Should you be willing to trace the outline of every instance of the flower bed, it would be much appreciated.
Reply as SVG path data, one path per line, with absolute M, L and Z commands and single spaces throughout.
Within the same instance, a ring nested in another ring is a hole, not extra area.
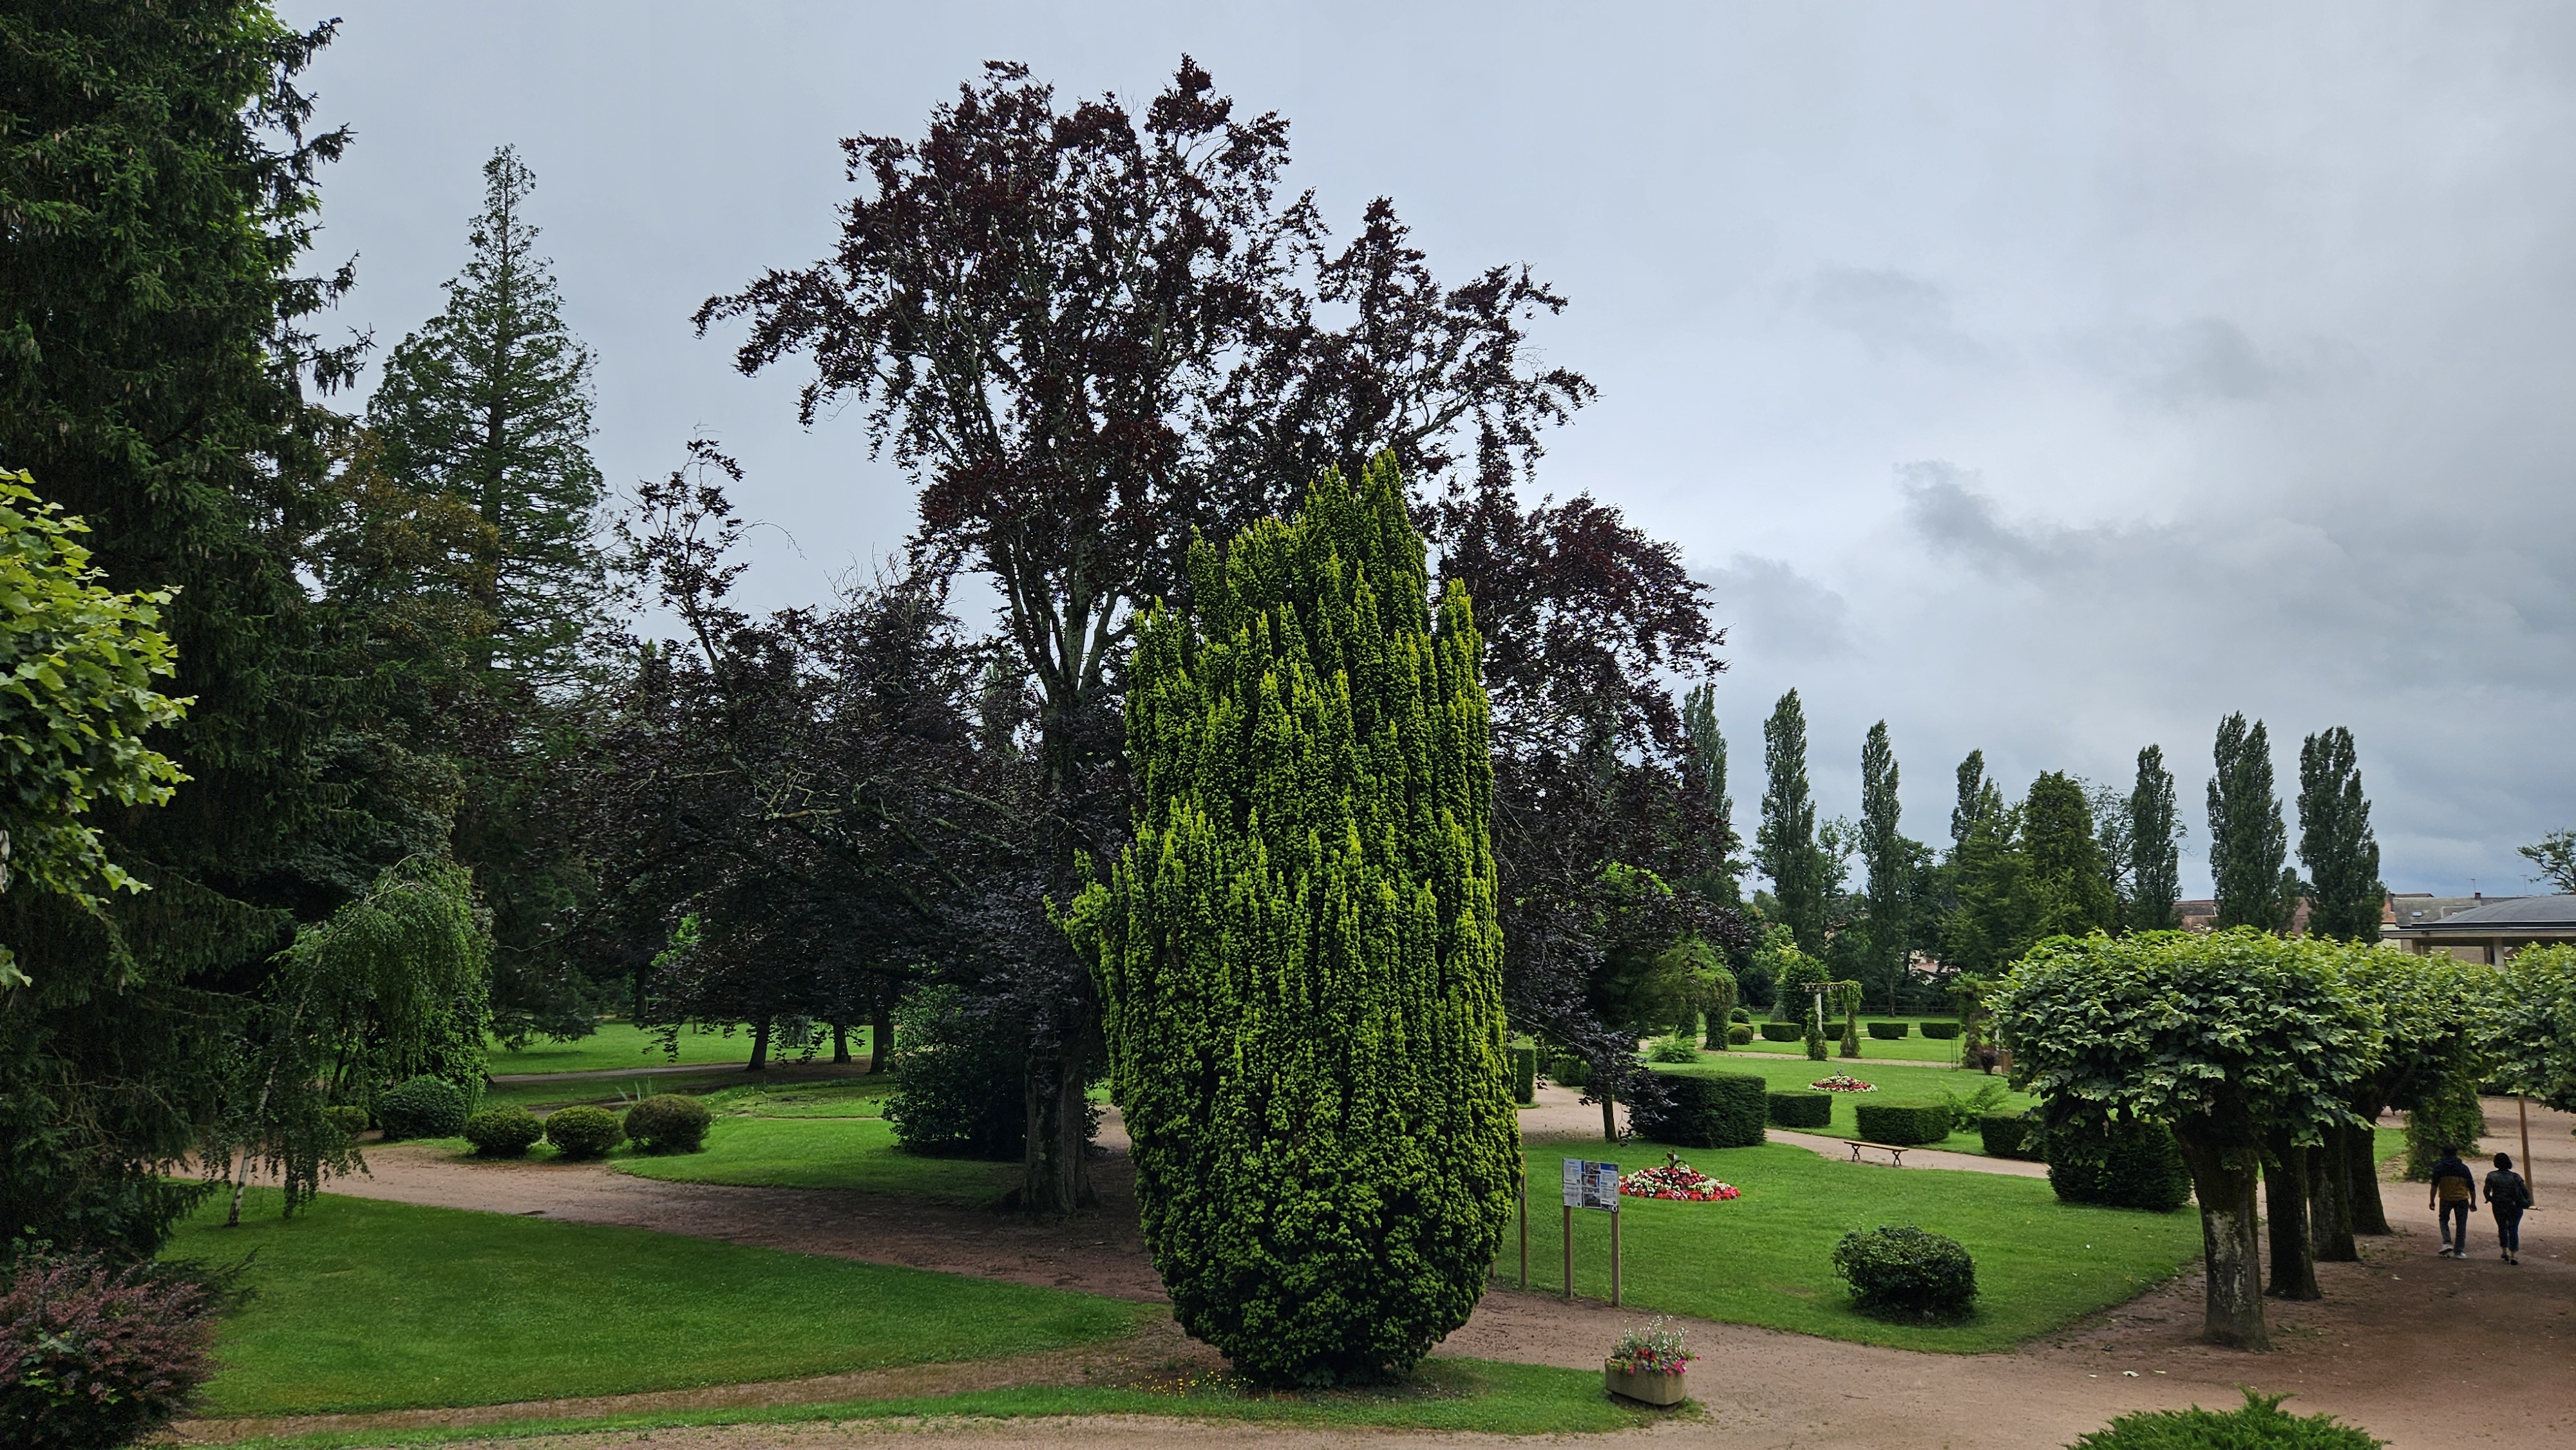
M 1864 1093 L 1877 1091 L 1874 1085 L 1846 1074 L 1837 1073 L 1809 1084 L 1814 1090 L 1843 1093 Z
M 1619 1190 L 1622 1195 L 1665 1200 L 1701 1202 L 1731 1200 L 1740 1196 L 1739 1190 L 1730 1185 L 1698 1173 L 1668 1152 L 1667 1164 L 1638 1170 L 1622 1176 Z
M 1631 1327 L 1625 1330 L 1606 1361 L 1614 1371 L 1636 1374 L 1679 1375 L 1699 1356 L 1687 1349 L 1683 1330 L 1668 1327 L 1666 1319 L 1660 1316 L 1642 1330 Z

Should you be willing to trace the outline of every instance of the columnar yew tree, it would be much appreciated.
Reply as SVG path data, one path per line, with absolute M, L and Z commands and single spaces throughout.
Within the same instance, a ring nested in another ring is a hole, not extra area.
M 2261 1307 L 2255 1187 L 2265 1132 L 2276 1128 L 2305 1143 L 2354 1120 L 2349 1104 L 2380 1044 L 2376 1011 L 2342 984 L 2336 962 L 2348 949 L 2289 942 L 2247 929 L 2198 937 L 2176 933 L 2054 938 L 2035 947 L 1994 991 L 1988 1003 L 2015 1054 L 2015 1081 L 2050 1102 L 2080 1112 L 2170 1123 L 2191 1172 L 2202 1217 L 2207 1275 L 2205 1336 L 2213 1342 L 2256 1350 L 2268 1346 Z
M 1133 1138 L 1145 1235 L 1181 1324 L 1261 1382 L 1323 1385 L 1404 1370 L 1470 1315 L 1509 1218 L 1518 1137 L 1507 1077 L 1491 827 L 1492 779 L 1477 635 L 1465 591 L 1451 585 L 1432 618 L 1423 546 L 1406 516 L 1397 467 L 1381 459 L 1354 488 L 1329 471 L 1313 485 L 1297 518 L 1252 526 L 1222 554 L 1204 541 L 1192 550 L 1193 610 L 1156 609 L 1140 633 L 1129 698 L 1127 742 L 1144 801 L 1137 835 L 1109 875 L 1079 897 L 1068 926 L 1095 969 L 1111 1046 L 1113 1092 Z

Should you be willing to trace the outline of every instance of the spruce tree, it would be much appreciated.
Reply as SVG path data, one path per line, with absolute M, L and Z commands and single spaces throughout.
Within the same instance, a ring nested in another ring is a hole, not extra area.
M 1900 830 L 1899 769 L 1893 755 L 1886 724 L 1882 719 L 1867 732 L 1862 755 L 1862 819 L 1859 845 L 1869 874 L 1868 937 L 1872 968 L 1886 977 L 1890 1013 L 1896 1011 L 1895 996 L 1907 960 L 1910 908 L 1904 845 Z
M 2241 712 L 2228 715 L 2220 724 L 2214 745 L 2214 774 L 2207 788 L 2211 866 L 2217 894 L 2216 926 L 2220 929 L 2244 925 L 2276 933 L 2287 929 L 2296 898 L 2282 890 L 2288 842 L 2264 725 L 2259 719 L 2250 724 Z
M 2173 777 L 2163 764 L 2160 747 L 2150 744 L 2138 753 L 2136 782 L 2129 799 L 2130 896 L 2126 906 L 2126 927 L 2134 932 L 2178 928 L 2179 868 L 2177 804 Z
M 1113 1090 L 1132 1136 L 1145 1237 L 1181 1325 L 1261 1383 L 1311 1385 L 1374 1379 L 1407 1368 L 1470 1315 L 1509 1220 L 1519 1158 L 1508 1076 L 1491 830 L 1492 776 L 1477 635 L 1465 591 L 1453 584 L 1432 614 L 1423 545 L 1406 515 L 1400 471 L 1384 456 L 1352 487 L 1336 472 L 1318 478 L 1294 520 L 1256 523 L 1221 553 L 1203 540 L 1191 549 L 1192 612 L 1158 606 L 1141 627 L 1130 684 L 1127 743 L 1143 798 L 1137 834 L 1108 877 L 1079 896 L 1067 926 L 1093 967 L 1108 1026 Z
M 485 635 L 476 662 L 543 685 L 566 676 L 603 602 L 604 558 L 594 536 L 605 485 L 590 455 L 593 358 L 565 325 L 558 283 L 534 248 L 539 231 L 529 217 L 535 174 L 505 145 L 484 165 L 485 205 L 471 227 L 469 262 L 448 284 L 446 309 L 392 349 L 366 415 L 386 474 L 416 493 L 448 496 L 470 505 L 481 521 L 476 589 Z
M 1816 813 L 1806 767 L 1807 731 L 1801 702 L 1795 688 L 1785 692 L 1764 724 L 1766 788 L 1761 804 L 1762 817 L 1757 832 L 1757 863 L 1772 878 L 1774 895 L 1783 916 L 1802 950 L 1819 955 L 1825 950 L 1825 862 L 1816 841 Z
M 2301 746 L 2299 808 L 2301 823 L 2300 856 L 2316 894 L 2308 928 L 2309 935 L 2360 942 L 2377 940 L 2386 891 L 2379 879 L 2379 851 L 2369 819 L 2370 804 L 2363 791 L 2353 739 L 2348 729 L 2339 725 L 2320 735 L 2308 735 Z

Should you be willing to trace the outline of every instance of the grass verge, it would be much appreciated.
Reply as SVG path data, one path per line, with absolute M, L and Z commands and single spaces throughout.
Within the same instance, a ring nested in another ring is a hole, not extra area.
M 1689 1164 L 1742 1190 L 1738 1200 L 1703 1204 L 1627 1199 L 1624 1207 L 1623 1300 L 1633 1307 L 1903 1348 L 1955 1352 L 1997 1351 L 2139 1294 L 2200 1255 L 2200 1232 L 2196 1213 L 2152 1214 L 2060 1204 L 2045 1179 L 1837 1162 L 1789 1144 L 1729 1150 L 1678 1150 Z M 1974 1257 L 1980 1294 L 1974 1318 L 1957 1325 L 1905 1324 L 1863 1317 L 1849 1307 L 1847 1288 L 1832 1274 L 1828 1255 L 1845 1233 L 1884 1225 L 1912 1225 L 1958 1239 Z M 1562 1287 L 1562 1217 L 1551 1193 L 1533 1197 L 1529 1229 L 1531 1290 L 1557 1293 Z M 1610 1226 L 1604 1213 L 1578 1210 L 1575 1216 L 1576 1289 L 1587 1297 L 1607 1297 Z M 1559 1153 L 1529 1155 L 1530 1182 L 1543 1192 L 1559 1180 Z M 1662 1161 L 1663 1148 L 1629 1143 L 1619 1151 L 1623 1169 Z M 1497 1284 L 1518 1283 L 1517 1237 L 1497 1265 Z
M 616 1171 L 669 1181 L 755 1186 L 858 1189 L 972 1203 L 996 1200 L 1016 1180 L 1017 1165 L 970 1159 L 917 1156 L 899 1151 L 890 1125 L 877 1118 L 785 1118 L 724 1115 L 711 1126 L 704 1152 L 671 1156 L 621 1155 L 610 1160 Z
M 625 1022 L 601 1022 L 592 1035 L 567 1042 L 539 1040 L 514 1053 L 494 1041 L 487 1049 L 487 1072 L 498 1075 L 597 1071 L 678 1065 L 744 1065 L 750 1060 L 751 1036 L 740 1028 L 730 1033 L 683 1031 L 677 1037 L 678 1056 L 665 1053 L 658 1034 Z M 859 1054 L 864 1031 L 852 1032 L 853 1054 Z
M 654 1233 L 324 1195 L 294 1219 L 280 1219 L 274 1191 L 257 1190 L 240 1229 L 222 1229 L 220 1200 L 181 1227 L 171 1256 L 248 1263 L 243 1278 L 257 1295 L 223 1324 L 209 1406 L 216 1415 L 275 1415 L 489 1404 L 793 1378 L 885 1366 L 998 1358 L 1093 1342 L 1128 1333 L 1151 1308 L 1088 1295 Z
M 232 1442 L 232 1450 L 319 1450 L 515 1439 L 598 1431 L 626 1432 L 719 1425 L 874 1421 L 917 1418 L 1023 1418 L 1123 1414 L 1335 1428 L 1446 1431 L 1510 1435 L 1611 1432 L 1631 1429 L 1673 1416 L 1609 1400 L 1596 1373 L 1466 1359 L 1427 1360 L 1409 1384 L 1381 1390 L 1267 1394 L 1220 1384 L 1170 1388 L 1044 1387 L 975 1392 L 949 1396 L 765 1407 L 654 1412 L 573 1420 L 534 1420 L 451 1428 L 384 1432 L 329 1432 Z

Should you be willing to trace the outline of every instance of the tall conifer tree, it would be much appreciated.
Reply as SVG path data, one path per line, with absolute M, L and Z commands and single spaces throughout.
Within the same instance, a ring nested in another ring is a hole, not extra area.
M 1816 840 L 1816 814 L 1807 771 L 1807 731 L 1801 702 L 1794 688 L 1783 694 L 1764 726 L 1766 789 L 1761 804 L 1762 817 L 1757 832 L 1757 861 L 1770 878 L 1783 918 L 1802 950 L 1821 956 L 1825 948 L 1825 860 Z
M 1503 1236 L 1519 1163 L 1506 1070 L 1487 709 L 1470 602 L 1453 584 L 1432 616 L 1423 544 L 1407 518 L 1399 469 L 1382 457 L 1353 488 L 1334 472 L 1317 479 L 1296 519 L 1255 524 L 1221 553 L 1202 541 L 1190 554 L 1194 615 L 1158 607 L 1141 630 L 1129 698 L 1128 745 L 1143 795 L 1138 833 L 1108 878 L 1080 896 L 1068 926 L 1094 967 L 1111 1045 L 1113 1092 L 1133 1137 L 1145 1236 L 1180 1323 L 1263 1383 L 1325 1384 L 1406 1369 L 1471 1313 Z
M 2164 765 L 2159 745 L 2148 745 L 2138 753 L 2136 782 L 2129 798 L 2130 899 L 2126 904 L 2126 926 L 2133 931 L 2169 930 L 2179 926 L 2179 856 L 2177 840 L 2180 833 L 2174 779 Z
M 2221 720 L 2214 747 L 2214 774 L 2207 788 L 2211 864 L 2217 895 L 2216 927 L 2249 926 L 2276 933 L 2287 929 L 2295 902 L 2282 888 L 2288 842 L 2264 725 L 2259 719 L 2249 724 L 2240 711 Z
M 2386 891 L 2379 878 L 2379 851 L 2369 819 L 2369 802 L 2363 791 L 2353 739 L 2348 729 L 2338 725 L 2320 735 L 2307 735 L 2301 749 L 2299 808 L 2301 823 L 2300 857 L 2316 893 L 2308 933 L 2335 939 L 2368 942 L 2378 937 Z

